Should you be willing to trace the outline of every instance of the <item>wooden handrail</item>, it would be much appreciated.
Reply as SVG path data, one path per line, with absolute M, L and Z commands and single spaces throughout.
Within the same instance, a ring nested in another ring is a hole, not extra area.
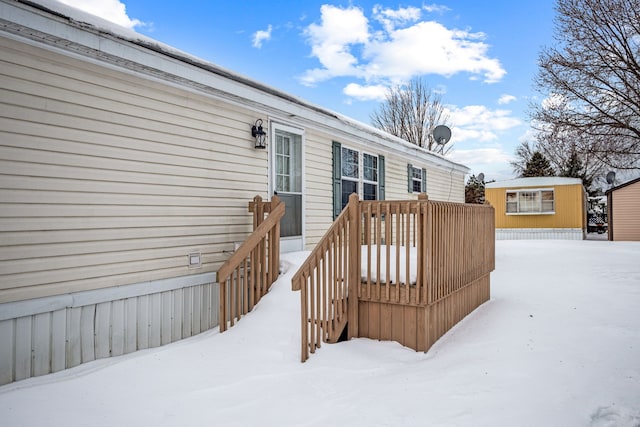
M 249 210 L 254 213 L 254 230 L 227 261 L 220 268 L 217 273 L 220 293 L 219 327 L 221 333 L 227 329 L 227 320 L 232 327 L 236 319 L 249 312 L 277 278 L 279 272 L 280 230 L 280 222 L 285 212 L 285 205 L 275 195 L 270 203 L 263 203 L 258 195 L 249 206 Z M 268 209 L 270 213 L 266 219 L 262 220 L 262 214 Z
M 301 311 L 301 359 L 303 363 L 315 349 L 320 347 L 322 342 L 336 342 L 346 324 L 348 316 L 348 303 L 347 298 L 349 290 L 347 289 L 350 251 L 348 243 L 350 238 L 348 233 L 350 221 L 349 217 L 350 213 L 348 209 L 344 209 L 324 235 L 292 278 L 292 290 L 300 291 Z
M 218 278 L 226 279 L 241 261 L 248 257 L 250 253 L 272 228 L 284 215 L 285 209 L 284 204 L 281 203 L 269 216 L 265 221 L 261 223 L 255 231 L 249 236 L 226 262 L 222 265 L 218 271 Z
M 292 278 L 292 290 L 295 291 L 301 290 L 301 276 L 306 273 L 307 274 L 316 266 L 318 257 L 319 257 L 326 245 L 345 221 L 348 215 L 348 211 L 345 209 L 333 223 L 313 249 L 304 262 L 298 269 Z

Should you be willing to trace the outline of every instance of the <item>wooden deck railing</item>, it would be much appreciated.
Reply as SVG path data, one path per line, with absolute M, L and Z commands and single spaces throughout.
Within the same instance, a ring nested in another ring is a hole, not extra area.
M 253 201 L 249 203 L 249 211 L 253 213 L 253 223 L 254 231 L 222 266 L 217 273 L 220 292 L 220 307 L 219 322 L 220 332 L 226 331 L 228 323 L 232 327 L 236 320 L 250 311 L 268 291 L 272 283 L 277 279 L 279 272 L 280 234 L 280 221 L 285 212 L 285 206 L 275 195 L 270 202 L 263 202 L 261 196 L 256 196 Z M 269 214 L 265 220 L 265 213 Z
M 347 296 L 349 291 L 347 287 L 350 261 L 349 257 L 353 255 L 348 244 L 349 240 L 349 212 L 346 208 L 335 221 L 303 264 L 292 278 L 292 289 L 301 291 L 301 310 L 302 352 L 308 356 L 308 351 L 312 353 L 324 342 L 336 341 L 347 322 L 348 314 Z
M 429 235 L 431 255 L 426 258 L 429 283 L 429 303 L 434 303 L 452 294 L 461 288 L 494 270 L 495 266 L 495 219 L 494 210 L 490 205 L 467 204 L 444 202 L 429 202 Z
M 413 311 L 395 315 L 399 317 L 421 319 L 427 323 L 426 312 L 417 313 L 417 309 L 435 307 L 431 317 L 432 325 L 407 325 L 407 329 L 427 328 L 423 337 L 410 342 L 414 348 L 427 348 L 457 321 L 488 298 L 488 273 L 494 269 L 494 214 L 491 206 L 429 201 L 426 195 L 420 195 L 417 201 L 359 201 L 355 194 L 349 198 L 349 203 L 292 279 L 292 290 L 301 290 L 302 362 L 324 342 L 336 342 L 348 322 L 348 338 L 360 336 L 359 318 L 369 318 L 369 313 L 359 309 L 359 304 L 369 304 L 366 309 L 376 314 L 393 306 L 414 307 Z M 470 295 L 455 296 L 463 301 L 446 299 L 472 285 L 480 288 L 471 290 Z M 393 316 L 389 314 L 386 318 L 375 322 L 389 321 Z

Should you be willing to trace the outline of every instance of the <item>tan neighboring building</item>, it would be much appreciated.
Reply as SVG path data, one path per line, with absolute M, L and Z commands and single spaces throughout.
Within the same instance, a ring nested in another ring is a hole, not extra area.
M 640 177 L 612 188 L 606 192 L 608 208 L 608 224 L 609 240 L 622 241 L 640 241 Z

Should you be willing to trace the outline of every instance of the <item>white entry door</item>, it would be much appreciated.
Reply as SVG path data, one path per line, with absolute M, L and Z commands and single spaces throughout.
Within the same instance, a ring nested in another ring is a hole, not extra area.
M 303 142 L 302 131 L 285 126 L 273 124 L 274 131 L 272 149 L 273 154 L 272 161 L 273 190 L 285 204 L 285 215 L 281 221 L 281 252 L 299 251 L 303 249 L 303 169 L 302 146 Z

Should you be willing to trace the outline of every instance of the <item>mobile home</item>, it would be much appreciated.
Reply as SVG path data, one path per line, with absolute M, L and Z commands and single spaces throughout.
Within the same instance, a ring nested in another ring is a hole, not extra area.
M 247 205 L 256 194 L 268 198 L 277 193 L 286 205 L 287 218 L 281 228 L 284 250 L 310 249 L 317 243 L 354 191 L 364 199 L 410 199 L 425 191 L 431 200 L 463 202 L 466 167 L 380 131 L 107 22 L 50 0 L 40 2 L 0 0 L 0 297 L 0 384 L 61 370 L 88 361 L 166 344 L 218 326 L 216 271 L 252 230 Z M 266 147 L 260 148 L 260 126 L 266 137 Z
M 553 177 L 529 177 L 485 184 L 485 198 L 495 209 L 495 215 L 496 239 L 559 239 L 580 240 L 585 238 L 586 228 L 586 194 L 581 179 L 575 178 Z

